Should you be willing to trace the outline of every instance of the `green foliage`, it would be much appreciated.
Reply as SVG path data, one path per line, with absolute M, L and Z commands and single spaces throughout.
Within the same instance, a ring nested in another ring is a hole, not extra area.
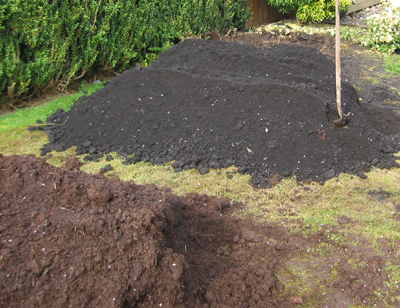
M 297 10 L 296 17 L 302 22 L 313 21 L 332 20 L 335 16 L 335 0 L 269 0 L 269 4 L 278 9 L 282 13 L 288 13 L 294 10 Z M 340 11 L 347 11 L 347 10 L 351 3 L 351 0 L 341 0 L 340 3 Z
M 397 55 L 389 55 L 391 56 L 386 56 L 384 59 L 384 64 L 386 71 L 390 74 L 399 75 L 400 77 L 400 57 Z
M 379 15 L 370 17 L 366 19 L 367 24 L 371 26 L 371 28 L 363 43 L 364 46 L 367 46 L 382 53 L 393 54 L 395 50 L 400 48 L 400 11 L 393 12 L 384 12 Z
M 371 28 L 365 29 L 360 29 L 344 27 L 342 33 L 341 37 L 346 40 L 365 46 L 384 54 L 393 54 L 395 50 L 400 48 L 400 10 L 390 12 L 384 12 L 379 15 L 369 17 L 366 21 Z
M 106 71 L 120 71 L 127 68 L 135 62 L 151 61 L 158 52 L 177 42 L 189 34 L 196 35 L 209 31 L 221 32 L 242 26 L 250 17 L 247 0 L 142 0 L 138 1 L 126 0 L 111 0 L 105 1 L 87 0 L 83 1 L 77 0 L 0 0 L 0 104 L 30 92 L 38 92 L 48 87 L 63 89 L 71 82 L 84 76 Z M 152 55 L 146 56 L 149 51 Z

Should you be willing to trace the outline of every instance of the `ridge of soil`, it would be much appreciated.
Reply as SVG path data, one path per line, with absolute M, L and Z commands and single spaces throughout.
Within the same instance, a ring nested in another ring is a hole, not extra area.
M 322 233 L 307 235 L 290 233 L 287 228 L 271 223 L 256 225 L 252 219 L 241 219 L 228 214 L 240 210 L 240 206 L 225 199 L 203 195 L 191 194 L 181 197 L 174 195 L 167 189 L 159 189 L 154 185 L 143 186 L 98 175 L 87 174 L 71 167 L 79 164 L 75 157 L 65 163 L 70 168 L 57 168 L 32 155 L 4 156 L 0 154 L 0 278 L 0 307 L 11 307 L 217 307 L 297 307 L 304 299 L 286 289 L 275 277 L 277 269 L 296 256 L 310 257 L 308 250 L 322 243 L 337 246 L 344 253 L 332 256 L 316 268 L 318 275 L 340 264 L 338 275 L 332 286 L 323 294 L 317 290 L 308 297 L 331 307 L 346 307 L 363 303 L 380 306 L 379 296 L 372 292 L 377 289 L 385 290 L 386 273 L 383 266 L 386 261 L 368 248 L 337 243 Z M 364 268 L 355 269 L 346 261 L 359 256 L 366 260 Z M 339 224 L 334 232 L 341 232 Z
M 80 99 L 69 112 L 59 111 L 48 119 L 48 125 L 44 126 L 50 142 L 42 147 L 42 156 L 52 150 L 61 151 L 77 145 L 77 154 L 87 154 L 84 160 L 95 160 L 107 153 L 116 151 L 126 159 L 126 164 L 145 161 L 157 164 L 175 161 L 172 165 L 177 172 L 195 167 L 202 173 L 207 173 L 210 167 L 216 169 L 233 165 L 242 173 L 246 172 L 252 175 L 251 184 L 262 187 L 267 187 L 271 178 L 296 175 L 298 180 L 310 179 L 322 182 L 344 172 L 365 176 L 372 166 L 388 168 L 398 165 L 393 154 L 400 150 L 400 118 L 392 112 L 381 109 L 379 116 L 375 110 L 360 104 L 357 92 L 349 82 L 343 80 L 342 97 L 344 113 L 351 112 L 351 119 L 346 129 L 333 128 L 332 123 L 337 117 L 336 108 L 334 63 L 317 49 L 296 45 L 278 45 L 265 49 L 231 42 L 188 39 L 166 51 L 150 66 L 141 70 L 133 69 L 126 71 L 114 79 L 104 88 L 90 96 Z

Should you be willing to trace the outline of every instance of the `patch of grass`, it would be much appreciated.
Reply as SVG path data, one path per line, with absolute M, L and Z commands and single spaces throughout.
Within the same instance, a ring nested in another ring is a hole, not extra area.
M 281 295 L 286 298 L 298 295 L 303 298 L 304 304 L 300 307 L 322 307 L 322 303 L 326 303 L 334 290 L 325 288 L 326 283 L 332 285 L 335 280 L 341 278 L 340 264 L 339 260 L 345 257 L 339 249 L 333 245 L 328 246 L 326 243 L 321 243 L 314 247 L 308 247 L 296 257 L 286 261 L 275 274 L 277 278 L 285 287 Z
M 394 265 L 389 260 L 387 268 L 386 266 L 386 272 L 388 276 L 388 280 L 387 283 L 390 290 L 394 292 L 398 292 L 397 300 L 400 300 L 400 265 Z
M 4 155 L 13 155 L 32 154 L 38 156 L 40 155 L 40 148 L 43 144 L 48 143 L 48 139 L 45 133 L 42 131 L 31 132 L 27 131 L 26 127 L 22 127 L 12 130 L 0 133 L 0 152 Z
M 363 271 L 367 266 L 367 262 L 364 260 L 360 258 L 362 258 L 361 254 L 360 257 L 356 259 L 351 259 L 351 257 L 348 261 L 348 264 L 353 268 L 356 270 Z
M 160 187 L 170 187 L 175 194 L 182 195 L 191 192 L 202 194 L 208 194 L 221 197 L 223 196 L 233 200 L 245 202 L 253 198 L 254 189 L 249 189 L 248 183 L 250 176 L 242 176 L 238 174 L 234 174 L 232 179 L 227 179 L 226 172 L 236 172 L 236 168 L 233 167 L 219 170 L 211 170 L 211 172 L 205 175 L 201 175 L 197 170 L 189 170 L 178 173 L 176 173 L 169 163 L 163 166 L 153 165 L 149 163 L 141 162 L 131 165 L 123 165 L 123 160 L 117 158 L 111 161 L 106 161 L 104 156 L 97 162 L 91 162 L 84 165 L 81 169 L 86 172 L 91 173 L 98 173 L 100 169 L 109 163 L 114 168 L 105 175 L 109 177 L 114 177 L 118 176 L 121 180 L 128 181 L 133 181 L 138 184 L 147 185 L 145 184 L 155 183 Z M 117 157 L 117 153 L 110 153 L 115 157 Z
M 303 298 L 304 304 L 300 307 L 320 307 L 331 298 L 340 297 L 342 292 L 342 288 L 334 285 L 347 280 L 349 272 L 356 274 L 365 272 L 369 266 L 366 260 L 367 255 L 372 253 L 379 254 L 379 252 L 371 249 L 366 252 L 355 253 L 343 248 L 342 244 L 330 244 L 322 242 L 314 246 L 306 247 L 302 253 L 297 256 L 286 261 L 279 269 L 276 274 L 277 279 L 284 284 L 285 288 L 281 293 L 282 296 L 287 298 L 291 296 L 299 295 Z M 387 274 L 387 280 L 384 280 L 381 288 L 372 292 L 382 299 L 386 307 L 393 307 L 392 300 L 399 298 L 399 275 L 400 266 L 388 263 L 384 270 Z M 367 304 L 358 304 L 350 307 L 373 307 Z M 351 299 L 345 295 L 344 298 Z M 308 300 L 309 296 L 313 300 Z
M 74 147 L 62 152 L 51 151 L 50 155 L 45 156 L 48 157 L 46 161 L 51 164 L 57 167 L 64 167 L 64 166 L 66 159 L 76 156 L 75 151 L 76 151 L 76 147 Z
M 66 95 L 45 105 L 43 105 L 27 108 L 21 109 L 17 111 L 4 115 L 0 117 L 0 133 L 5 132 L 30 125 L 35 124 L 36 120 L 45 121 L 48 116 L 55 113 L 58 108 L 62 108 L 66 111 L 70 110 L 71 106 L 76 102 L 78 98 L 84 95 L 88 95 L 93 93 L 103 87 L 103 83 L 97 83 L 99 84 L 85 85 L 83 86 L 80 91 L 70 95 Z M 88 92 L 86 94 L 82 91 Z
M 388 56 L 385 56 L 384 59 L 384 64 L 386 71 L 390 74 L 396 75 L 400 75 L 400 56 L 396 55 L 392 55 Z
M 381 78 L 373 77 L 371 77 L 371 73 L 367 70 L 362 70 L 363 81 L 364 81 L 371 84 L 376 85 L 380 83 L 382 77 L 383 78 L 385 77 L 381 76 L 380 76 Z
M 317 293 L 323 295 L 324 291 L 323 284 L 321 284 L 321 279 L 325 280 L 329 278 L 331 269 L 326 268 L 322 269 L 316 259 L 312 260 L 308 259 L 303 261 L 299 260 L 292 260 L 285 265 L 280 273 L 277 274 L 278 279 L 285 285 L 286 292 L 284 294 L 285 297 L 295 296 L 300 294 L 304 297 L 315 297 Z M 319 298 L 317 302 L 321 304 L 321 298 Z
M 343 233 L 355 233 L 359 234 L 372 242 L 382 238 L 388 238 L 400 241 L 400 234 L 395 216 L 395 204 L 400 203 L 400 174 L 399 169 L 384 170 L 375 169 L 369 173 L 369 178 L 365 180 L 345 174 L 326 182 L 323 186 L 313 183 L 306 185 L 310 190 L 305 191 L 294 178 L 290 179 L 285 179 L 278 185 L 270 189 L 255 189 L 249 185 L 250 176 L 236 173 L 232 179 L 227 178 L 226 172 L 234 173 L 237 169 L 233 167 L 213 171 L 203 176 L 196 170 L 191 170 L 175 173 L 173 168 L 168 164 L 161 166 L 154 166 L 149 163 L 140 163 L 128 166 L 122 164 L 122 160 L 118 159 L 108 162 L 103 158 L 97 163 L 91 162 L 82 167 L 83 172 L 98 173 L 100 169 L 110 162 L 114 169 L 105 175 L 112 177 L 118 176 L 121 180 L 134 181 L 139 184 L 145 184 L 154 183 L 161 187 L 170 187 L 174 193 L 181 195 L 191 192 L 214 195 L 220 197 L 225 197 L 233 201 L 242 202 L 245 208 L 240 215 L 249 215 L 261 222 L 272 221 L 305 234 L 314 233 L 327 226 L 340 227 Z M 378 195 L 370 194 L 369 191 L 378 191 L 382 188 L 393 194 L 389 197 L 381 200 Z M 347 216 L 351 222 L 347 224 L 340 225 L 338 221 L 341 216 Z M 340 235 L 331 234 L 331 239 L 340 240 Z
M 373 84 L 379 84 L 380 83 L 380 79 L 378 78 L 370 78 L 370 83 Z

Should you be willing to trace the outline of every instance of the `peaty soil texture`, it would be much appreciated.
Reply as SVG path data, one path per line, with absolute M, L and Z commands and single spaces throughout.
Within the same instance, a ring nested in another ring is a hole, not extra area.
M 385 259 L 367 248 L 337 243 L 322 232 L 309 235 L 290 233 L 286 227 L 270 223 L 256 225 L 253 219 L 241 219 L 230 215 L 241 206 L 220 198 L 191 194 L 181 197 L 174 195 L 167 189 L 159 189 L 153 185 L 142 186 L 107 178 L 101 175 L 90 175 L 80 171 L 78 162 L 74 157 L 66 162 L 67 168 L 61 169 L 50 165 L 43 159 L 28 155 L 7 157 L 0 154 L 0 284 L 0 307 L 7 307 L 195 307 L 264 307 L 296 308 L 304 299 L 291 290 L 285 290 L 284 285 L 275 278 L 276 271 L 287 262 L 301 255 L 305 258 L 312 257 L 308 251 L 322 244 L 335 247 L 342 252 L 331 256 L 315 268 L 315 275 L 329 273 L 333 265 L 339 269 L 331 288 L 322 293 L 317 288 L 307 296 L 309 301 L 339 308 L 365 303 L 382 307 L 378 296 L 373 290 L 385 290 L 387 277 L 384 267 Z M 347 261 L 355 258 L 362 258 L 363 265 L 355 268 Z M 340 232 L 340 224 L 330 231 Z
M 85 160 L 94 160 L 114 150 L 126 158 L 126 164 L 144 161 L 160 164 L 175 161 L 172 165 L 177 171 L 194 168 L 205 174 L 211 168 L 237 166 L 239 172 L 252 174 L 252 185 L 267 187 L 270 179 L 280 176 L 296 176 L 298 180 L 308 179 L 323 182 L 343 172 L 357 174 L 361 177 L 374 166 L 389 168 L 398 165 L 392 154 L 400 150 L 400 117 L 390 110 L 360 104 L 358 93 L 346 78 L 342 84 L 342 98 L 344 113 L 350 113 L 350 121 L 344 129 L 332 127 L 332 122 L 337 119 L 334 63 L 329 56 L 314 48 L 295 44 L 280 44 L 266 49 L 231 42 L 188 39 L 166 51 L 149 68 L 127 70 L 114 79 L 104 88 L 90 96 L 80 99 L 69 112 L 59 111 L 48 119 L 48 123 L 44 127 L 51 142 L 42 147 L 42 156 L 53 150 L 60 151 L 77 145 L 77 154 L 86 154 Z M 312 41 L 299 36 L 298 40 Z

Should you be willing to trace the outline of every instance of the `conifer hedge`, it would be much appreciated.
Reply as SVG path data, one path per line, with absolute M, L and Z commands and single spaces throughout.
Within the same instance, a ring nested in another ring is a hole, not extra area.
M 250 18 L 247 0 L 28 0 L 0 0 L 0 105 L 19 97 L 41 91 L 49 87 L 65 88 L 70 82 L 86 75 L 106 70 L 121 71 L 133 63 L 146 60 L 146 55 L 162 51 L 166 46 L 176 43 L 183 37 L 189 33 L 196 35 L 209 31 L 223 32 L 230 28 L 239 28 Z

